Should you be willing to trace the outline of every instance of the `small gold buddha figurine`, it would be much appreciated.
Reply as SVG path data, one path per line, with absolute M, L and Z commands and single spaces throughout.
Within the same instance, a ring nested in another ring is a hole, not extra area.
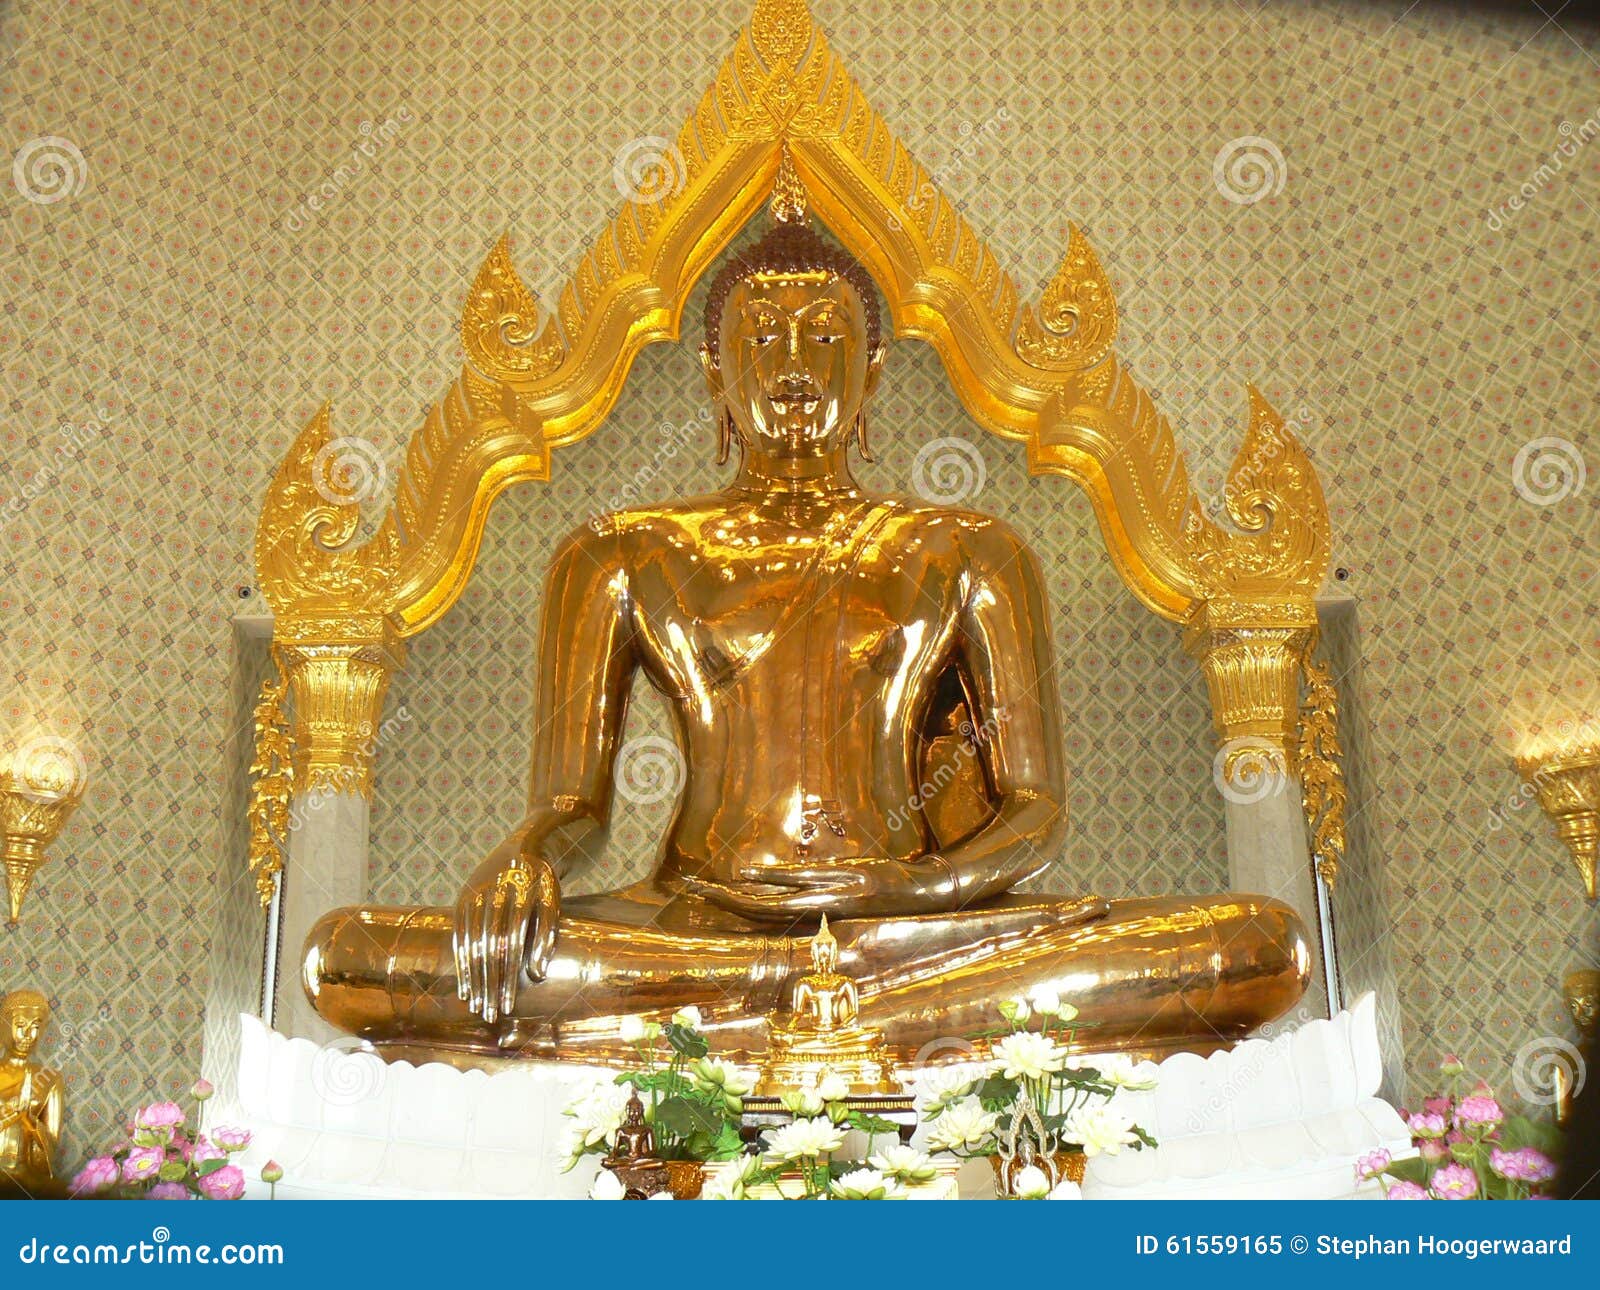
M 625 1105 L 624 1119 L 615 1137 L 612 1151 L 602 1158 L 602 1166 L 616 1176 L 624 1188 L 624 1199 L 644 1199 L 670 1188 L 670 1171 L 667 1162 L 655 1158 L 655 1142 L 653 1130 L 644 1118 L 644 1105 L 635 1091 Z
M 1600 969 L 1587 968 L 1570 971 L 1563 979 L 1563 1000 L 1578 1032 L 1579 1045 L 1592 1046 L 1600 1032 L 1596 1025 L 1600 1018 Z M 1576 1093 L 1574 1071 L 1559 1061 L 1551 1065 L 1558 1123 L 1566 1123 L 1570 1117 Z
M 33 1061 L 32 1053 L 51 1016 L 45 996 L 30 989 L 12 991 L 0 1001 L 0 1154 L 0 1178 L 23 1187 L 52 1181 L 63 1116 L 64 1084 L 60 1074 Z
M 886 1049 L 883 1031 L 859 1024 L 860 996 L 856 981 L 839 971 L 839 946 L 824 915 L 809 947 L 812 970 L 802 975 L 793 987 L 790 1012 L 769 1016 L 767 1052 L 755 1096 L 772 1096 L 784 1090 L 816 1086 L 827 1072 L 845 1079 L 854 1095 L 895 1094 L 903 1092 Z

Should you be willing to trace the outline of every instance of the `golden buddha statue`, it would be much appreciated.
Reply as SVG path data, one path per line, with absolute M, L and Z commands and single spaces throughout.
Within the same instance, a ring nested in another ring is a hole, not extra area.
M 63 1116 L 64 1083 L 60 1075 L 32 1060 L 32 1054 L 51 1017 L 46 997 L 33 990 L 16 990 L 0 1000 L 0 1140 L 0 1178 L 23 1187 L 52 1181 Z
M 973 511 L 865 491 L 851 474 L 851 446 L 867 454 L 866 410 L 885 359 L 876 294 L 865 268 L 810 227 L 798 176 L 785 158 L 766 235 L 719 271 L 708 296 L 702 367 L 720 421 L 720 461 L 738 453 L 732 482 L 712 494 L 608 514 L 567 538 L 550 566 L 540 626 L 529 815 L 469 877 L 454 908 L 347 908 L 327 914 L 308 937 L 302 979 L 322 1016 L 397 1053 L 625 1058 L 624 1017 L 698 1005 L 717 1050 L 757 1057 L 766 1045 L 765 1017 L 789 997 L 821 915 L 830 917 L 838 956 L 897 1058 L 991 1025 L 995 1000 L 1038 985 L 1055 988 L 1095 1023 L 1096 1049 L 1208 1051 L 1287 1011 L 1301 996 L 1311 963 L 1302 923 L 1283 903 L 1233 894 L 1198 903 L 1024 894 L 1016 889 L 1056 859 L 1066 826 L 1064 771 L 1050 620 L 1038 565 L 1024 540 L 1002 521 Z M 641 675 L 669 701 L 683 765 L 683 786 L 653 874 L 635 885 L 595 896 L 563 897 L 562 881 L 606 841 L 630 689 Z
M 903 1093 L 885 1046 L 883 1030 L 859 1024 L 860 995 L 854 980 L 838 971 L 838 944 L 824 915 L 817 933 L 810 941 L 811 970 L 800 977 L 794 988 L 789 1012 L 768 1019 L 768 1044 L 760 1079 L 753 1092 L 757 1097 L 778 1095 L 786 1090 L 818 1085 L 827 1072 L 844 1080 L 856 1096 Z

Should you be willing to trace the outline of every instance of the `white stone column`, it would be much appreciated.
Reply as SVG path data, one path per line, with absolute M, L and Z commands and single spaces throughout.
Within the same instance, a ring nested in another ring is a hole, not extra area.
M 1294 908 L 1306 925 L 1313 952 L 1312 978 L 1305 996 L 1305 1006 L 1319 1016 L 1329 1016 L 1324 967 L 1323 931 L 1298 778 L 1278 769 L 1263 784 L 1264 793 L 1258 798 L 1252 793 L 1224 793 L 1230 888 L 1235 891 L 1269 896 L 1283 901 Z
M 277 905 L 278 948 L 272 1026 L 281 1033 L 327 1043 L 338 1034 L 316 1015 L 302 987 L 301 971 L 307 934 L 321 915 L 337 907 L 364 903 L 367 896 L 370 801 L 359 791 L 326 792 L 314 790 L 297 792 L 291 800 L 288 856 L 280 881 Z

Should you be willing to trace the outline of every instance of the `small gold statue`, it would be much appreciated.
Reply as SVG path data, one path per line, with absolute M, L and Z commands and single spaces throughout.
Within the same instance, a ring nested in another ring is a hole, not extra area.
M 1588 968 L 1570 971 L 1563 979 L 1563 999 L 1577 1030 L 1579 1046 L 1592 1048 L 1600 1031 L 1596 1024 L 1600 1019 L 1600 970 Z M 1577 1091 L 1576 1070 L 1557 1061 L 1552 1067 L 1558 1123 L 1569 1121 Z
M 0 1002 L 0 1120 L 0 1179 L 23 1186 L 46 1183 L 54 1179 L 54 1162 L 60 1139 L 63 1110 L 63 1080 L 58 1073 L 31 1060 L 31 1055 L 50 1019 L 49 1003 L 41 993 L 23 988 L 7 995 Z
M 769 1016 L 767 1054 L 754 1095 L 773 1096 L 784 1090 L 816 1086 L 829 1071 L 847 1082 L 853 1095 L 893 1094 L 903 1092 L 886 1049 L 882 1030 L 859 1024 L 860 997 L 856 981 L 838 970 L 839 946 L 824 914 L 818 931 L 810 942 L 811 971 L 802 975 L 792 990 L 791 1012 Z

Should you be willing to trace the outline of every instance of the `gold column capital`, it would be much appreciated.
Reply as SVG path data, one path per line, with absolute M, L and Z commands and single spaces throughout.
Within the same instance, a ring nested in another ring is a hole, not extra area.
M 354 791 L 370 799 L 372 788 L 372 766 L 389 678 L 404 663 L 404 643 L 383 618 L 375 616 L 372 625 L 341 622 L 339 627 L 371 626 L 371 636 L 338 638 L 323 634 L 316 623 L 287 624 L 275 631 L 273 651 L 293 699 L 293 783 L 296 792 L 332 793 Z
M 1241 739 L 1282 754 L 1286 766 L 1293 764 L 1299 723 L 1302 662 L 1316 635 L 1315 604 L 1294 602 L 1253 603 L 1224 599 L 1202 601 L 1185 625 L 1184 649 L 1198 660 L 1206 678 L 1215 729 L 1224 748 Z

